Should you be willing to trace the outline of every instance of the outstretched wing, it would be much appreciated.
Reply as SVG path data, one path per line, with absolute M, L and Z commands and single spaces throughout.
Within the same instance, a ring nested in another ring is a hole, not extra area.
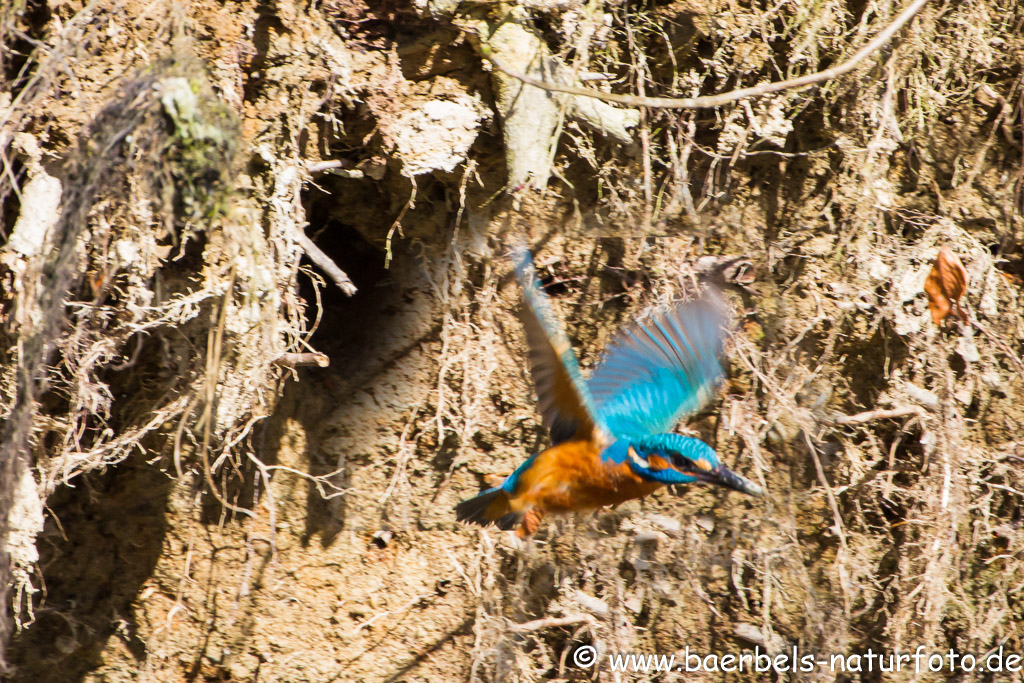
M 549 430 L 553 445 L 574 438 L 595 440 L 599 443 L 609 443 L 609 434 L 603 423 L 598 419 L 593 400 L 581 375 L 576 357 L 566 334 L 538 280 L 530 253 L 524 248 L 518 248 L 513 253 L 516 272 L 522 286 L 525 302 L 523 320 L 530 352 L 532 375 L 539 401 L 539 407 L 545 425 Z
M 722 303 L 715 294 L 706 294 L 702 300 L 677 305 L 654 315 L 645 321 L 632 323 L 614 339 L 588 384 L 601 419 L 614 435 L 638 437 L 670 431 L 678 420 L 705 405 L 723 372 L 718 357 L 722 349 L 722 331 L 725 317 Z

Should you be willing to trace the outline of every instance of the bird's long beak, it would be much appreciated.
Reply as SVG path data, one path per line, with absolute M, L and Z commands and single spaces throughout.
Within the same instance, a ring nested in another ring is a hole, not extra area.
M 735 490 L 754 496 L 764 496 L 765 492 L 760 486 L 742 476 L 735 473 L 725 467 L 720 465 L 718 468 L 704 472 L 689 472 L 694 476 L 700 480 L 726 487 Z

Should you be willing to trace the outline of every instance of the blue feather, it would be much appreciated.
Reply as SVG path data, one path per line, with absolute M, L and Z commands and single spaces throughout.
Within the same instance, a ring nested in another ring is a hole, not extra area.
M 525 301 L 524 325 L 530 352 L 532 375 L 538 396 L 539 410 L 552 438 L 553 445 L 574 438 L 590 439 L 596 437 L 598 441 L 611 442 L 608 432 L 596 409 L 594 401 L 582 376 L 569 339 L 564 330 L 537 278 L 530 252 L 521 246 L 513 252 L 516 272 L 522 287 Z
M 662 433 L 634 439 L 621 438 L 602 451 L 601 458 L 605 463 L 617 465 L 628 461 L 631 469 L 639 476 L 647 480 L 669 485 L 695 483 L 698 479 L 672 466 L 662 469 L 654 469 L 645 462 L 652 455 L 659 455 L 671 464 L 675 462 L 677 455 L 695 462 L 702 460 L 712 469 L 719 467 L 720 463 L 716 452 L 709 445 L 698 439 L 673 433 Z M 631 457 L 629 452 L 630 448 L 634 449 L 635 457 Z
M 456 507 L 457 520 L 484 525 L 494 522 L 500 529 L 507 530 L 513 529 L 522 521 L 522 514 L 510 510 L 508 503 L 509 499 L 515 496 L 519 479 L 523 473 L 530 469 L 539 454 L 533 454 L 524 462 L 498 486 L 487 489 L 474 497 L 460 502 Z
M 535 453 L 528 458 L 521 464 L 509 475 L 505 479 L 497 488 L 502 489 L 511 495 L 515 495 L 519 479 L 522 474 L 531 468 L 539 454 Z
M 641 438 L 635 442 L 635 446 L 643 453 L 657 453 L 672 452 L 677 453 L 692 461 L 705 460 L 712 469 L 720 466 L 720 461 L 714 449 L 699 439 L 674 433 L 662 433 Z
M 724 316 L 721 303 L 711 294 L 701 300 L 672 307 L 626 329 L 614 340 L 587 385 L 603 422 L 614 435 L 638 437 L 669 431 L 684 415 L 696 411 L 706 403 L 723 372 L 718 357 L 722 349 L 722 331 Z
M 606 448 L 601 453 L 601 459 L 606 463 L 618 465 L 627 460 L 628 456 L 628 449 L 631 443 L 625 439 L 619 439 Z

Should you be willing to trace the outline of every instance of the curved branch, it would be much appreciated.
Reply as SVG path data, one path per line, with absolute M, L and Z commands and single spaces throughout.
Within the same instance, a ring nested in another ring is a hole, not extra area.
M 802 88 L 835 78 L 851 71 L 862 61 L 886 43 L 923 7 L 927 0 L 914 0 L 881 32 L 846 61 L 835 67 L 797 78 L 740 89 L 721 94 L 701 96 L 693 98 L 667 98 L 614 94 L 573 86 L 555 84 L 531 77 L 508 68 L 496 59 L 487 45 L 482 42 L 481 51 L 486 58 L 490 60 L 497 70 L 526 84 L 549 91 L 594 98 L 605 101 L 636 107 L 671 109 L 692 109 L 717 107 L 741 99 L 760 96 L 784 90 Z

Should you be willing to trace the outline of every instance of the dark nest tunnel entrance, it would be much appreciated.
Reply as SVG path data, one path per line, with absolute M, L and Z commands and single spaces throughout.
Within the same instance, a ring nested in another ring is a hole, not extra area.
M 365 365 L 361 357 L 372 351 L 374 334 L 385 332 L 376 329 L 385 310 L 387 301 L 392 298 L 398 285 L 395 275 L 385 264 L 385 252 L 371 244 L 356 230 L 331 219 L 317 226 L 315 221 L 309 230 L 318 247 L 346 273 L 358 289 L 352 297 L 347 296 L 329 279 L 318 290 L 310 277 L 299 275 L 299 295 L 306 301 L 307 326 L 316 328 L 309 342 L 314 348 L 330 357 L 332 374 L 347 370 L 356 371 Z M 305 261 L 314 272 L 320 274 L 315 265 Z
M 391 435 L 390 421 L 395 419 L 392 396 L 403 389 L 404 378 L 419 373 L 426 359 L 425 346 L 438 338 L 440 329 L 434 314 L 434 301 L 420 253 L 410 240 L 395 238 L 392 243 L 392 259 L 386 265 L 383 234 L 371 242 L 365 231 L 340 222 L 330 211 L 338 204 L 335 196 L 313 191 L 307 202 L 308 236 L 354 282 L 358 292 L 348 297 L 330 280 L 323 277 L 316 265 L 306 259 L 303 264 L 312 272 L 299 274 L 299 294 L 306 303 L 307 327 L 315 330 L 308 341 L 312 349 L 329 356 L 329 367 L 305 367 L 298 370 L 298 380 L 286 383 L 283 410 L 300 423 L 306 433 L 307 452 L 304 466 L 314 477 L 336 472 L 336 486 L 348 487 L 353 469 L 379 461 L 382 448 L 375 437 Z M 328 547 L 346 525 L 348 500 L 344 495 L 327 501 L 311 483 L 306 498 L 307 517 L 303 543 L 316 540 Z

